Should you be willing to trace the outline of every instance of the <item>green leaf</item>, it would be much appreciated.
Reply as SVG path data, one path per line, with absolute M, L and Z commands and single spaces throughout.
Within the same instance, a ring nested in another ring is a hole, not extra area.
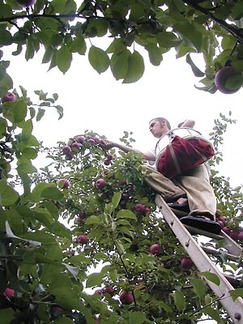
M 177 32 L 181 34 L 182 37 L 184 42 L 185 42 L 186 46 L 190 47 L 193 46 L 196 50 L 198 52 L 200 51 L 202 44 L 202 35 L 195 27 L 195 25 L 188 23 L 184 20 L 182 22 L 176 23 L 174 27 Z
M 219 314 L 219 310 L 214 309 L 210 307 L 206 307 L 203 312 L 208 315 L 214 320 L 218 323 L 221 323 L 222 322 L 220 317 Z
M 218 286 L 220 285 L 220 281 L 219 277 L 215 274 L 210 272 L 200 272 L 199 275 L 206 278 L 208 280 L 212 282 Z
M 0 118 L 0 138 L 4 137 L 5 136 L 7 124 L 6 119 L 5 119 L 1 117 Z
M 88 54 L 89 61 L 91 65 L 99 74 L 106 71 L 108 68 L 110 64 L 110 60 L 107 53 L 103 50 L 97 47 L 93 46 L 91 46 Z
M 39 107 L 38 110 L 38 112 L 36 116 L 36 120 L 39 121 L 41 120 L 45 113 L 45 109 Z
M 193 287 L 193 289 L 195 293 L 199 298 L 203 298 L 204 297 L 206 293 L 206 289 L 205 282 L 201 279 L 196 279 L 194 278 L 190 280 L 191 283 Z
M 55 106 L 55 107 L 59 116 L 58 120 L 59 118 L 60 120 L 63 116 L 63 107 L 59 105 Z
M 64 195 L 58 188 L 53 186 L 50 186 L 46 188 L 41 192 L 41 197 L 48 199 L 61 200 L 64 196 Z
M 56 58 L 56 63 L 60 71 L 64 73 L 65 74 L 70 67 L 72 59 L 72 54 L 69 48 L 65 45 L 64 45 L 57 51 Z
M 180 290 L 176 290 L 173 294 L 174 300 L 176 306 L 179 311 L 183 311 L 186 307 L 186 303 L 185 298 L 183 294 Z
M 118 192 L 113 195 L 112 200 L 113 210 L 118 207 L 121 197 L 121 193 L 119 192 Z
M 0 205 L 5 207 L 13 205 L 17 200 L 19 198 L 19 194 L 9 185 L 7 183 L 5 180 L 0 180 Z
M 77 267 L 72 266 L 65 263 L 62 263 L 69 272 L 73 275 L 76 280 L 77 277 L 79 272 L 79 268 Z
M 202 77 L 206 74 L 202 72 L 194 63 L 191 58 L 190 54 L 189 53 L 186 57 L 186 62 L 190 65 L 193 72 L 196 77 Z
M 146 45 L 146 47 L 145 47 L 149 54 L 149 58 L 151 63 L 155 66 L 159 66 L 163 58 L 162 56 L 161 49 L 156 45 L 158 44 L 151 44 L 153 43 Z
M 77 35 L 73 40 L 71 44 L 70 43 L 70 48 L 71 52 L 76 52 L 80 54 L 80 55 L 84 55 L 86 51 L 87 48 L 86 43 L 84 39 L 83 35 Z
M 107 21 L 105 18 L 101 17 L 95 18 L 97 17 L 89 19 L 89 20 L 85 29 L 85 34 L 90 35 L 88 36 L 92 37 L 96 36 L 101 37 L 105 35 L 106 35 L 108 27 L 109 26 Z
M 234 301 L 239 297 L 242 297 L 243 299 L 243 288 L 237 288 L 235 289 L 230 291 L 230 294 Z
M 131 211 L 126 209 L 121 209 L 121 211 L 120 209 L 116 215 L 116 218 L 125 218 L 137 220 L 137 216 Z
M 103 274 L 101 273 L 93 273 L 89 275 L 87 279 L 86 286 L 88 288 L 90 287 L 101 286 L 103 279 Z
M 27 159 L 34 159 L 36 158 L 38 154 L 38 150 L 34 148 L 26 147 L 28 148 L 24 148 L 22 151 L 22 155 Z
M 17 169 L 18 172 L 29 174 L 29 173 L 33 173 L 37 172 L 36 166 L 35 168 L 29 159 L 28 161 L 27 159 L 22 161 L 22 159 L 20 160 L 19 158 Z
M 143 76 L 145 67 L 144 66 L 144 62 L 143 58 L 140 53 L 139 53 L 136 51 L 134 51 L 130 56 L 128 60 L 128 69 L 125 77 L 123 81 L 123 83 L 132 83 L 137 81 Z
M 1 46 L 5 45 L 9 45 L 12 44 L 12 37 L 11 33 L 7 30 L 2 28 L 0 28 L 0 44 Z
M 76 9 L 76 4 L 74 0 L 53 0 L 51 4 L 52 4 L 52 6 L 57 13 L 66 14 L 74 14 L 77 8 Z
M 121 52 L 117 53 L 115 52 L 112 56 L 110 65 L 112 73 L 116 80 L 123 79 L 127 73 L 128 69 L 128 60 L 130 56 L 130 51 L 127 49 L 126 49 Z
M 146 322 L 146 316 L 143 312 L 135 311 L 133 312 L 129 312 L 129 319 L 128 323 L 131 324 L 142 324 Z
M 15 318 L 15 313 L 14 309 L 10 308 L 4 308 L 6 309 L 1 309 L 0 312 L 1 324 L 8 324 L 15 320 L 16 316 Z
M 16 124 L 20 123 L 24 121 L 27 114 L 27 107 L 26 103 L 22 100 L 18 100 L 14 102 L 8 102 L 4 103 L 3 108 L 3 113 L 4 117 L 11 121 L 12 123 L 16 123 Z
M 101 218 L 98 216 L 94 216 L 94 215 L 89 217 L 85 220 L 85 224 L 89 225 L 96 224 L 101 224 Z

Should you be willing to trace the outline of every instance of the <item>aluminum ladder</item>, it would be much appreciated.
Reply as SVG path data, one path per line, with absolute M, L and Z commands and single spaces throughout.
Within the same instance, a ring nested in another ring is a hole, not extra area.
M 206 282 L 214 293 L 218 298 L 234 324 L 243 324 L 243 298 L 239 297 L 234 301 L 229 292 L 235 289 L 226 277 L 211 260 L 208 255 L 209 253 L 216 254 L 221 252 L 213 249 L 203 249 L 196 241 L 192 235 L 197 234 L 202 235 L 216 239 L 224 239 L 225 243 L 225 247 L 227 251 L 227 255 L 230 259 L 237 260 L 241 259 L 243 250 L 239 244 L 232 239 L 225 233 L 223 231 L 218 235 L 207 232 L 182 224 L 177 216 L 173 212 L 161 196 L 157 194 L 155 200 L 157 207 L 165 220 L 197 268 L 201 272 L 208 272 L 213 273 L 218 276 L 221 284 L 217 285 L 205 278 Z

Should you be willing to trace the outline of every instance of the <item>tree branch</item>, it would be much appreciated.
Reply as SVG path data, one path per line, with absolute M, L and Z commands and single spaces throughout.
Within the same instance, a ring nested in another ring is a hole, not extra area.
M 191 0 L 185 0 L 184 3 L 196 10 L 207 16 L 209 16 L 209 18 L 220 26 L 227 31 L 233 36 L 236 38 L 239 43 L 243 43 L 243 31 L 242 29 L 235 26 L 229 24 L 225 21 L 218 18 L 214 16 L 214 14 L 210 11 L 209 10 L 202 7 L 195 1 Z

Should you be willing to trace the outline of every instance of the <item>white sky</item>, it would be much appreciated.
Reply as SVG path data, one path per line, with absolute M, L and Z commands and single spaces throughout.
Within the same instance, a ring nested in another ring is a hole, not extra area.
M 50 94 L 55 92 L 59 94 L 59 104 L 64 107 L 64 118 L 58 121 L 58 114 L 52 109 L 45 116 L 35 129 L 35 133 L 39 140 L 43 140 L 46 145 L 53 145 L 60 140 L 67 141 L 69 137 L 79 134 L 89 129 L 116 141 L 123 135 L 123 131 L 132 131 L 138 149 L 145 151 L 155 146 L 156 141 L 148 131 L 148 122 L 154 117 L 162 116 L 170 120 L 172 126 L 176 127 L 178 123 L 186 119 L 194 119 L 196 123 L 195 128 L 207 136 L 214 124 L 214 119 L 218 117 L 220 112 L 227 115 L 231 109 L 233 118 L 237 120 L 237 124 L 229 126 L 229 130 L 225 137 L 225 143 L 223 147 L 224 161 L 220 169 L 222 174 L 231 178 L 231 183 L 236 186 L 242 184 L 242 166 L 243 154 L 240 143 L 242 136 L 243 123 L 242 100 L 242 90 L 230 95 L 226 95 L 219 92 L 212 94 L 197 90 L 194 86 L 201 79 L 195 77 L 184 58 L 176 59 L 173 52 L 166 54 L 163 61 L 159 67 L 154 67 L 147 61 L 144 76 L 138 82 L 131 84 L 122 84 L 121 81 L 116 81 L 109 70 L 100 75 L 89 65 L 87 57 L 75 56 L 70 70 L 64 75 L 55 68 L 48 72 L 48 64 L 41 64 L 41 56 L 27 62 L 23 57 L 13 57 L 5 50 L 4 60 L 11 59 L 11 64 L 8 70 L 14 81 L 14 87 L 19 90 L 18 86 L 21 85 L 28 90 L 28 94 L 34 99 L 33 91 L 41 89 Z

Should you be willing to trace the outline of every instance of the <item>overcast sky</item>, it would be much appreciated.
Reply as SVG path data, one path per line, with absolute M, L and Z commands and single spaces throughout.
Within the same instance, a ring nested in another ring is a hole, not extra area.
M 14 81 L 14 87 L 19 90 L 18 86 L 22 85 L 27 89 L 30 96 L 34 99 L 33 91 L 41 89 L 51 94 L 55 92 L 59 94 L 59 104 L 64 107 L 64 118 L 58 122 L 58 116 L 54 110 L 50 110 L 36 128 L 35 133 L 39 140 L 43 140 L 45 144 L 51 146 L 60 140 L 67 141 L 69 137 L 82 133 L 87 129 L 92 130 L 113 140 L 118 140 L 123 135 L 123 131 L 132 131 L 136 142 L 136 147 L 145 151 L 155 146 L 156 141 L 149 132 L 148 123 L 153 117 L 162 116 L 170 120 L 172 125 L 176 127 L 178 123 L 186 119 L 194 119 L 196 123 L 195 128 L 207 136 L 214 124 L 214 120 L 221 113 L 228 115 L 228 111 L 232 111 L 232 118 L 237 120 L 236 125 L 229 126 L 229 130 L 225 137 L 225 143 L 222 149 L 224 153 L 224 161 L 220 169 L 222 174 L 230 177 L 233 185 L 243 184 L 242 175 L 242 166 L 243 154 L 240 142 L 242 136 L 243 122 L 242 101 L 243 89 L 234 94 L 226 95 L 219 92 L 212 94 L 198 90 L 193 86 L 201 80 L 194 76 L 188 64 L 185 63 L 184 58 L 176 59 L 174 53 L 168 53 L 159 67 L 154 67 L 147 61 L 145 73 L 142 79 L 132 84 L 124 84 L 115 80 L 110 71 L 104 73 L 100 75 L 89 65 L 87 57 L 75 56 L 73 63 L 69 71 L 64 75 L 56 69 L 47 72 L 49 66 L 41 63 L 41 56 L 27 62 L 21 56 L 13 57 L 5 51 L 4 59 L 11 59 L 11 64 L 9 72 Z

